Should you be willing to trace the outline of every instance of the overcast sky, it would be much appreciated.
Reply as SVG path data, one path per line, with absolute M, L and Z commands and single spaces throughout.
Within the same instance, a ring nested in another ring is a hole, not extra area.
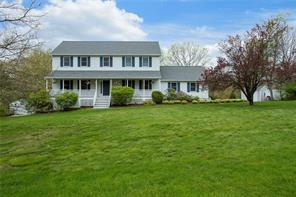
M 63 40 L 156 40 L 160 42 L 160 46 L 164 48 L 175 42 L 186 41 L 193 41 L 209 48 L 210 54 L 213 58 L 218 55 L 218 50 L 216 44 L 230 35 L 243 32 L 247 30 L 255 24 L 261 22 L 268 17 L 276 15 L 280 13 L 290 13 L 288 18 L 290 25 L 296 26 L 296 0 L 124 0 L 112 1 L 90 0 L 39 0 L 41 7 L 36 11 L 46 13 L 42 20 L 43 24 L 40 33 L 40 38 L 45 42 L 47 47 L 53 48 Z M 22 0 L 25 7 L 30 0 Z

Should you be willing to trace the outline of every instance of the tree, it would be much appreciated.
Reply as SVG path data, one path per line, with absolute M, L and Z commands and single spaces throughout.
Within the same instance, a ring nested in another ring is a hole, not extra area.
M 283 33 L 282 28 L 274 28 L 270 26 L 269 21 L 273 21 L 275 19 L 271 19 L 261 25 L 257 25 L 245 34 L 242 37 L 241 35 L 231 36 L 225 41 L 220 44 L 220 48 L 226 57 L 218 57 L 217 67 L 208 69 L 204 73 L 205 80 L 211 87 L 215 86 L 224 88 L 232 86 L 241 90 L 246 97 L 250 105 L 253 105 L 253 96 L 258 87 L 265 83 L 271 62 L 269 56 L 269 51 L 271 43 L 274 42 L 275 36 Z M 269 29 L 272 28 L 272 31 Z
M 9 103 L 15 100 L 22 98 L 27 98 L 31 92 L 35 92 L 40 90 L 45 89 L 45 83 L 44 78 L 51 70 L 51 58 L 50 51 L 44 51 L 40 49 L 36 49 L 29 54 L 29 56 L 20 58 L 17 62 L 15 61 L 5 62 L 0 62 L 0 101 L 4 106 L 8 107 Z
M 24 7 L 22 4 L 22 1 L 2 1 L 0 4 L 0 23 L 1 27 L 0 34 L 0 60 L 2 61 L 16 58 L 21 56 L 29 50 L 40 45 L 39 44 L 36 34 L 39 26 L 39 19 L 41 16 L 33 13 L 34 8 L 38 7 L 39 5 L 36 0 L 32 0 L 28 7 Z
M 198 44 L 193 42 L 185 42 L 181 43 L 176 43 L 170 46 L 167 52 L 163 52 L 164 55 L 162 56 L 161 61 L 162 65 L 169 64 L 169 65 L 188 66 L 203 66 L 209 62 L 208 49 L 202 47 Z
M 273 90 L 275 86 L 276 76 L 276 71 L 278 66 L 280 65 L 281 57 L 280 58 L 281 53 L 280 46 L 283 39 L 284 34 L 287 30 L 288 26 L 287 27 L 286 20 L 282 16 L 278 16 L 267 21 L 265 23 L 267 33 L 269 36 L 270 40 L 268 44 L 267 53 L 270 64 L 268 65 L 267 72 L 265 78 L 266 84 L 268 89 L 269 89 L 271 100 L 273 100 Z
M 295 29 L 288 29 L 281 41 L 279 47 L 280 60 L 275 72 L 276 72 L 275 82 L 279 88 L 280 88 L 284 87 L 287 83 L 291 82 L 296 81 L 296 33 Z

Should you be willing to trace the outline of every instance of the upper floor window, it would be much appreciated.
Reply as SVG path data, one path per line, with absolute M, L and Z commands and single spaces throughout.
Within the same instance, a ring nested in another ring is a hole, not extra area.
M 149 58 L 147 57 L 143 57 L 143 66 L 149 67 L 147 66 L 149 66 Z
M 88 66 L 88 57 L 81 57 L 80 60 L 80 65 L 83 66 Z
M 146 67 L 152 67 L 152 57 L 146 56 L 141 57 L 139 59 L 140 67 L 143 67 L 141 66 Z
M 104 57 L 103 60 L 103 66 L 108 66 L 106 67 L 110 66 L 110 57 Z
M 122 67 L 134 67 L 135 65 L 135 57 L 131 56 L 123 56 L 122 59 Z
M 132 57 L 131 56 L 127 56 L 125 59 L 125 66 L 127 66 L 131 67 L 132 65 Z
M 63 66 L 71 66 L 71 60 L 70 56 L 64 56 L 63 59 Z
M 112 67 L 113 65 L 113 60 L 112 56 L 102 56 L 104 57 L 100 57 L 100 66 L 103 67 Z

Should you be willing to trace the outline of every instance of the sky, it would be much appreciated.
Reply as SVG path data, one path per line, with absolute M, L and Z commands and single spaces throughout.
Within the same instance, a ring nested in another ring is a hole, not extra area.
M 35 10 L 38 13 L 46 13 L 42 20 L 42 24 L 40 32 L 40 38 L 48 48 L 53 48 L 63 40 L 148 40 L 159 41 L 162 48 L 167 48 L 174 42 L 192 41 L 208 48 L 210 55 L 214 61 L 215 57 L 219 55 L 217 44 L 231 35 L 240 34 L 253 27 L 256 23 L 260 23 L 269 17 L 282 13 L 288 13 L 288 23 L 292 26 L 296 27 L 296 0 L 122 0 L 112 1 L 90 0 L 39 0 L 41 6 Z M 24 7 L 28 4 L 29 0 L 22 0 Z

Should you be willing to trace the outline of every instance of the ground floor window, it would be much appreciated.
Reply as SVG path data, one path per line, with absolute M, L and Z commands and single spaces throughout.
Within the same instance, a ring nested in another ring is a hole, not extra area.
M 180 91 L 180 82 L 168 82 L 168 89 L 173 89 L 177 91 Z
M 81 89 L 84 90 L 90 90 L 91 88 L 91 84 L 90 80 L 81 80 Z
M 145 90 L 152 90 L 152 80 L 139 80 L 139 89 L 144 89 L 145 87 Z
M 71 90 L 73 90 L 73 80 L 60 80 L 60 89 Z
M 195 82 L 188 82 L 187 85 L 187 90 L 188 92 L 193 91 L 199 92 L 199 84 Z
M 122 80 L 122 86 L 127 86 L 132 88 L 135 89 L 135 80 Z

